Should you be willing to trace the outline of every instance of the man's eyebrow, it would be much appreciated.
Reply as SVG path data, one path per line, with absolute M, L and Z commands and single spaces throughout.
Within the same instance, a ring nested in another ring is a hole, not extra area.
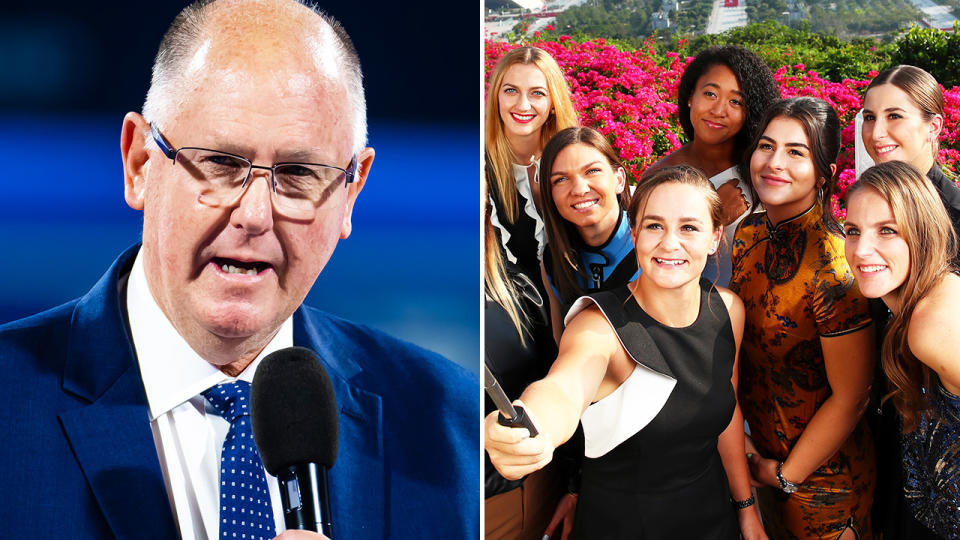
M 276 153 L 272 163 L 302 163 L 325 164 L 339 166 L 334 158 L 324 157 L 326 154 L 315 149 L 299 148 L 300 149 L 281 150 Z M 213 143 L 208 149 L 239 155 L 251 161 L 256 153 L 254 148 L 239 143 L 223 141 L 222 143 L 218 142 Z
M 319 153 L 316 149 L 295 149 L 291 150 L 283 151 L 278 152 L 276 162 L 299 162 L 304 163 L 327 164 L 338 166 L 335 159 L 328 157 L 322 157 L 326 154 Z

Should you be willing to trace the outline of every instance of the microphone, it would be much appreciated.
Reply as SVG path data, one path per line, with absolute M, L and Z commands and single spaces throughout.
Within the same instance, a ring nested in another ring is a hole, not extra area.
M 291 347 L 268 354 L 257 368 L 251 387 L 251 419 L 254 438 L 267 472 L 278 478 L 284 515 L 285 528 L 319 532 L 332 539 L 333 529 L 327 473 L 336 460 L 338 439 L 338 411 L 334 391 L 328 375 L 313 351 L 302 347 Z

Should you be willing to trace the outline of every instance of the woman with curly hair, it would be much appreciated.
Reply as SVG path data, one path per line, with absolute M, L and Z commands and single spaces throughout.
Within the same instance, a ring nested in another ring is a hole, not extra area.
M 765 210 L 746 217 L 738 229 L 732 254 L 733 272 L 730 288 L 742 298 L 746 309 L 739 398 L 756 449 L 749 449 L 752 477 L 759 486 L 759 501 L 766 531 L 771 538 L 786 538 L 848 540 L 873 537 L 870 515 L 876 481 L 874 446 L 864 416 L 874 370 L 874 333 L 867 300 L 858 291 L 843 252 L 843 241 L 830 209 L 840 142 L 839 120 L 831 105 L 819 99 L 801 97 L 777 102 L 765 113 L 749 162 L 752 184 Z
M 753 197 L 749 188 L 748 173 L 741 164 L 745 151 L 758 130 L 761 117 L 768 106 L 781 97 L 779 88 L 769 68 L 760 57 L 745 48 L 737 46 L 716 46 L 704 50 L 688 65 L 681 78 L 678 90 L 678 116 L 688 142 L 652 166 L 651 171 L 660 167 L 683 164 L 698 168 L 706 174 L 719 193 L 723 204 L 723 223 L 726 241 L 715 256 L 717 260 L 708 262 L 704 276 L 725 286 L 731 277 L 730 247 L 736 227 L 753 205 Z
M 960 329 L 956 319 L 956 307 L 960 302 L 960 282 L 948 255 L 956 252 L 956 236 L 935 189 L 919 170 L 906 163 L 892 160 L 866 170 L 848 192 L 848 213 L 844 224 L 846 255 L 861 291 L 867 298 L 880 298 L 893 314 L 882 346 L 882 366 L 892 386 L 892 400 L 902 422 L 901 447 L 905 482 L 901 494 L 911 511 L 904 536 L 915 540 L 939 537 L 960 538 L 960 364 L 956 352 L 960 347 Z

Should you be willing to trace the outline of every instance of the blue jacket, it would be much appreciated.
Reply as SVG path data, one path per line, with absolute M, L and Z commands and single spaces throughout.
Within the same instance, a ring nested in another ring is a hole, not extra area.
M 150 426 L 145 393 L 130 336 L 118 280 L 130 271 L 137 245 L 123 254 L 87 295 L 49 311 L 0 327 L 0 517 L 0 538 L 178 538 L 178 533 L 168 499 Z M 329 474 L 336 539 L 397 538 L 478 539 L 480 498 L 479 381 L 471 374 L 444 358 L 370 328 L 354 324 L 302 305 L 294 314 L 294 343 L 315 350 L 330 376 L 339 407 L 339 447 L 337 460 Z

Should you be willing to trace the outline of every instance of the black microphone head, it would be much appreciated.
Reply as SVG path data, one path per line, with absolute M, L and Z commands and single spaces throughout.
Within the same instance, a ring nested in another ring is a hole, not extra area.
M 291 347 L 270 353 L 261 362 L 256 371 L 251 388 L 251 419 L 254 438 L 266 470 L 274 477 L 290 466 L 311 463 L 332 467 L 336 459 L 338 439 L 338 412 L 334 391 L 328 375 L 312 350 L 301 347 Z

